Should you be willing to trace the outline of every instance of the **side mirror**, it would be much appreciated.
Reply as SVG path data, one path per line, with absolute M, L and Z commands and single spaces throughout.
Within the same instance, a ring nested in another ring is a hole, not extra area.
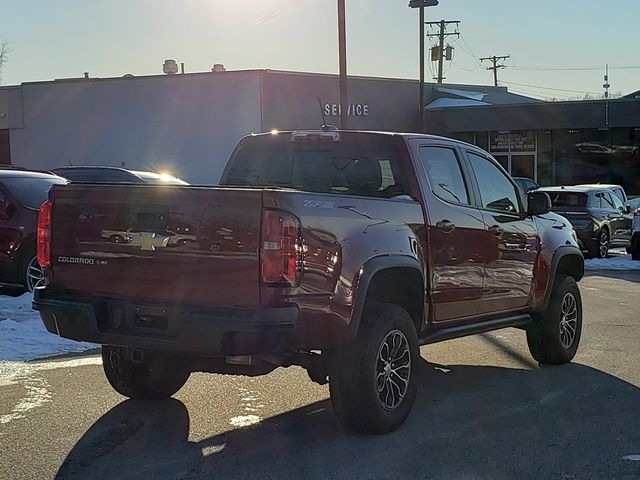
M 540 215 L 545 214 L 551 211 L 551 201 L 549 195 L 545 192 L 535 191 L 531 191 L 527 193 L 527 203 L 528 207 L 527 212 L 529 216 Z

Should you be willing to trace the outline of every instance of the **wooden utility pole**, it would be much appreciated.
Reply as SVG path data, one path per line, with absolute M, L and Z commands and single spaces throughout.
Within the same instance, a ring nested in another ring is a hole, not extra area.
M 501 56 L 494 56 L 489 57 L 485 57 L 478 59 L 481 61 L 491 61 L 493 65 L 486 68 L 488 70 L 493 70 L 494 80 L 494 86 L 498 87 L 498 78 L 497 73 L 498 69 L 507 67 L 503 64 L 498 65 L 499 61 L 507 59 L 511 57 L 509 55 Z
M 442 20 L 439 22 L 427 22 L 424 24 L 431 26 L 439 26 L 439 33 L 427 34 L 428 38 L 438 37 L 438 73 L 436 79 L 438 84 L 443 84 L 443 61 L 445 53 L 444 48 L 444 42 L 446 37 L 453 35 L 459 36 L 460 35 L 457 29 L 460 21 L 448 21 Z M 446 29 L 449 24 L 456 24 L 456 31 L 447 33 Z

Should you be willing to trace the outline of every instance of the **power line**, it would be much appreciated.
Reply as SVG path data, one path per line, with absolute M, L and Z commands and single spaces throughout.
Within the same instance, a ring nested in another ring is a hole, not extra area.
M 460 39 L 465 44 L 468 49 L 468 50 L 471 55 L 481 67 L 482 65 L 482 63 L 474 53 L 472 48 L 463 36 L 461 36 Z
M 521 86 L 534 88 L 543 90 L 558 91 L 560 92 L 577 93 L 596 95 L 600 95 L 598 93 L 594 92 L 576 90 L 562 89 L 551 87 L 542 86 L 512 82 L 501 80 L 500 83 L 511 85 Z
M 528 71 L 594 71 L 601 70 L 604 68 L 601 66 L 587 66 L 583 67 L 579 66 L 573 67 L 564 67 L 522 66 L 514 66 L 509 68 L 513 70 Z M 618 67 L 610 67 L 608 68 L 614 70 L 635 69 L 640 69 L 640 66 L 620 66 Z
M 475 68 L 471 69 L 467 69 L 454 62 L 455 65 L 462 70 L 470 72 L 472 71 L 476 71 L 482 67 L 482 65 L 473 52 L 473 51 L 463 45 L 456 39 L 452 41 L 458 46 L 468 55 L 476 62 Z M 464 41 L 462 35 L 459 39 Z
M 481 67 L 477 65 L 473 68 L 471 69 L 467 69 L 454 61 L 452 62 L 455 67 L 463 71 L 469 72 L 473 72 L 478 70 Z

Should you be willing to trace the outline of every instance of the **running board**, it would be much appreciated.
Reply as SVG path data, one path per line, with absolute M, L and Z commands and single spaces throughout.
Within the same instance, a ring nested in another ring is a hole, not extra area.
M 424 345 L 438 342 L 501 329 L 511 327 L 521 327 L 530 323 L 532 319 L 528 313 L 514 316 L 496 319 L 492 319 L 465 325 L 459 325 L 435 329 L 428 332 L 427 335 L 419 339 L 420 345 Z

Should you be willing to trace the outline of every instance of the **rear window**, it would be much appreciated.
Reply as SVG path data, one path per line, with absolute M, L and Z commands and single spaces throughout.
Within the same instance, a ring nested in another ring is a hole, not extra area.
M 320 142 L 304 141 L 291 142 L 290 134 L 283 134 L 263 136 L 250 138 L 240 145 L 227 168 L 221 184 L 231 186 L 260 187 L 286 187 L 311 192 L 380 197 L 385 198 L 406 194 L 406 184 L 400 171 L 398 159 L 390 137 L 356 133 L 342 134 L 339 141 L 324 141 Z
M 23 206 L 36 209 L 48 199 L 48 193 L 52 185 L 63 185 L 67 183 L 64 179 L 53 177 L 49 178 L 45 177 L 12 177 L 5 182 L 10 191 Z
M 588 196 L 586 194 L 578 192 L 546 192 L 550 196 L 552 203 L 553 207 L 587 207 L 587 200 Z

